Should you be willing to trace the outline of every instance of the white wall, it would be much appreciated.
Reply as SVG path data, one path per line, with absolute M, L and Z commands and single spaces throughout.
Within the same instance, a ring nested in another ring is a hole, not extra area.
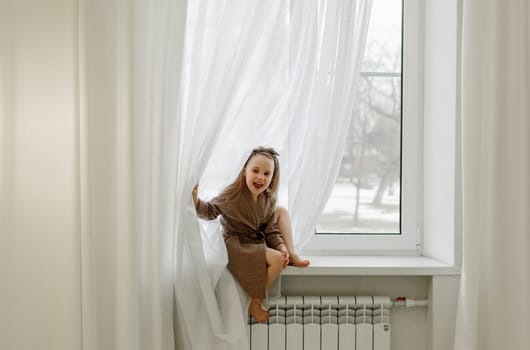
M 423 159 L 424 169 L 424 216 L 423 220 L 424 230 L 424 241 L 423 254 L 449 264 L 456 264 L 460 263 L 458 234 L 460 230 L 455 208 L 459 208 L 459 196 L 456 192 L 457 160 L 457 126 L 459 115 L 458 95 L 459 91 L 459 19 L 459 0 L 425 0 L 425 39 L 424 76 L 424 155 Z
M 0 234 L 0 347 L 4 350 L 71 350 L 80 349 L 81 338 L 80 273 L 80 256 L 77 206 L 76 77 L 76 61 L 77 19 L 75 2 L 71 0 L 2 0 L 0 7 L 0 194 L 1 201 Z

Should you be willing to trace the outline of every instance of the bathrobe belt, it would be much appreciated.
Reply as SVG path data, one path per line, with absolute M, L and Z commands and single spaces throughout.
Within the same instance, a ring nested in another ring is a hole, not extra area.
M 265 242 L 265 233 L 262 231 L 254 231 L 256 232 L 238 233 L 236 235 L 242 238 L 246 238 L 255 242 L 256 243 L 260 243 Z

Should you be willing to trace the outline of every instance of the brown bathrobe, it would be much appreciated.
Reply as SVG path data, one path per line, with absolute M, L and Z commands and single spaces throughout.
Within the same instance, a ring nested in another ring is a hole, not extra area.
M 199 201 L 196 209 L 200 218 L 211 220 L 221 215 L 221 221 L 224 231 L 224 239 L 228 254 L 228 268 L 239 283 L 251 298 L 264 298 L 266 289 L 266 259 L 265 254 L 266 246 L 275 248 L 283 241 L 277 225 L 277 218 L 275 200 L 268 197 L 264 194 L 260 194 L 256 203 L 247 187 L 243 186 L 243 190 L 238 199 L 227 201 L 223 192 L 209 202 Z

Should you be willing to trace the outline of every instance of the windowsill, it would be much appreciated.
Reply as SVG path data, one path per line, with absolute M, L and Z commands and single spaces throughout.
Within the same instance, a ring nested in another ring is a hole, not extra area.
M 300 268 L 289 266 L 282 272 L 282 276 L 347 276 L 351 275 L 392 276 L 400 275 L 405 276 L 424 276 L 447 275 L 460 275 L 460 267 L 447 264 L 434 259 L 422 256 L 303 256 L 311 261 L 311 266 L 304 268 Z

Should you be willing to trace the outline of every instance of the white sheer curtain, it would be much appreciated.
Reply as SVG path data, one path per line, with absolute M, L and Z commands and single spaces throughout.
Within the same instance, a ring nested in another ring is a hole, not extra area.
M 464 0 L 463 39 L 463 145 L 463 236 L 463 266 L 454 349 L 462 350 L 481 350 L 506 349 L 521 350 L 530 348 L 530 224 L 529 220 L 530 206 L 530 79 L 530 4 L 525 0 L 504 1 L 498 0 Z
M 191 190 L 211 161 L 217 165 L 213 170 L 215 181 L 242 165 L 237 160 L 242 157 L 253 136 L 259 135 L 270 122 L 270 117 L 276 113 L 281 114 L 281 83 L 284 79 L 282 70 L 274 63 L 282 59 L 286 36 L 282 33 L 285 26 L 286 2 L 282 0 L 268 1 L 241 1 L 197 1 L 188 3 L 185 54 L 183 68 L 182 90 L 178 116 L 179 139 L 175 145 L 178 150 L 175 197 L 177 201 L 175 225 L 176 245 L 176 275 L 175 292 L 177 305 L 176 314 L 178 346 L 183 349 L 241 349 L 248 348 L 245 326 L 247 312 L 245 298 L 241 298 L 239 287 L 225 268 L 227 260 L 220 232 L 214 228 L 209 236 L 206 231 L 203 242 L 191 196 Z M 245 125 L 245 130 L 256 130 L 251 134 L 234 132 L 237 125 Z M 224 162 L 219 162 L 217 154 L 222 149 Z
M 225 2 L 203 1 L 189 4 L 182 98 L 177 193 L 176 197 L 185 199 L 186 206 L 181 205 L 177 217 L 177 316 L 183 348 L 194 349 L 227 347 L 236 349 L 246 346 L 244 323 L 247 305 L 239 304 L 237 296 L 230 298 L 225 291 L 236 287 L 224 268 L 226 257 L 220 234 L 215 226 L 200 239 L 189 192 L 193 184 L 201 177 L 199 196 L 206 198 L 215 195 L 236 176 L 250 150 L 257 145 L 274 146 L 281 154 L 282 188 L 288 183 L 294 187 L 293 214 L 297 224 L 306 223 L 302 230 L 309 231 L 314 222 L 304 222 L 309 217 L 318 215 L 333 184 L 342 154 L 342 146 L 353 103 L 353 93 L 360 64 L 370 9 L 370 1 L 229 1 Z M 218 284 L 217 297 L 214 290 L 219 277 L 224 270 L 223 285 Z M 314 208 L 302 203 L 309 199 L 318 202 Z M 300 177 L 300 172 L 312 174 L 307 178 Z M 325 189 L 311 193 L 322 184 Z M 229 309 L 233 310 L 231 316 L 223 312 Z M 319 145 L 314 153 L 310 145 Z M 288 171 L 293 167 L 301 167 L 296 171 Z
M 340 0 L 316 1 L 292 0 L 291 47 L 291 88 L 290 124 L 288 176 L 289 209 L 292 216 L 295 246 L 300 249 L 314 232 L 314 228 L 330 194 L 337 175 L 342 158 L 346 134 L 350 123 L 371 10 L 371 0 L 342 1 Z
M 250 89 L 241 104 L 239 114 L 244 117 L 220 131 L 223 140 L 231 140 L 237 137 L 238 142 L 219 142 L 201 182 L 203 186 L 200 196 L 211 197 L 236 176 L 245 157 L 254 146 L 263 145 L 275 147 L 280 153 L 281 176 L 280 203 L 289 207 L 293 222 L 295 245 L 299 248 L 309 239 L 330 194 L 342 159 L 344 142 L 351 116 L 370 15 L 371 0 L 344 1 L 340 0 L 313 1 L 293 0 L 288 3 L 288 13 L 279 18 L 276 24 L 276 55 L 257 63 L 263 73 Z M 263 124 L 256 123 L 254 118 L 266 118 L 267 122 Z M 282 70 L 274 77 L 269 74 L 271 69 Z M 269 92 L 265 95 L 263 84 L 268 84 Z M 281 40 L 282 35 L 288 35 L 288 42 Z

